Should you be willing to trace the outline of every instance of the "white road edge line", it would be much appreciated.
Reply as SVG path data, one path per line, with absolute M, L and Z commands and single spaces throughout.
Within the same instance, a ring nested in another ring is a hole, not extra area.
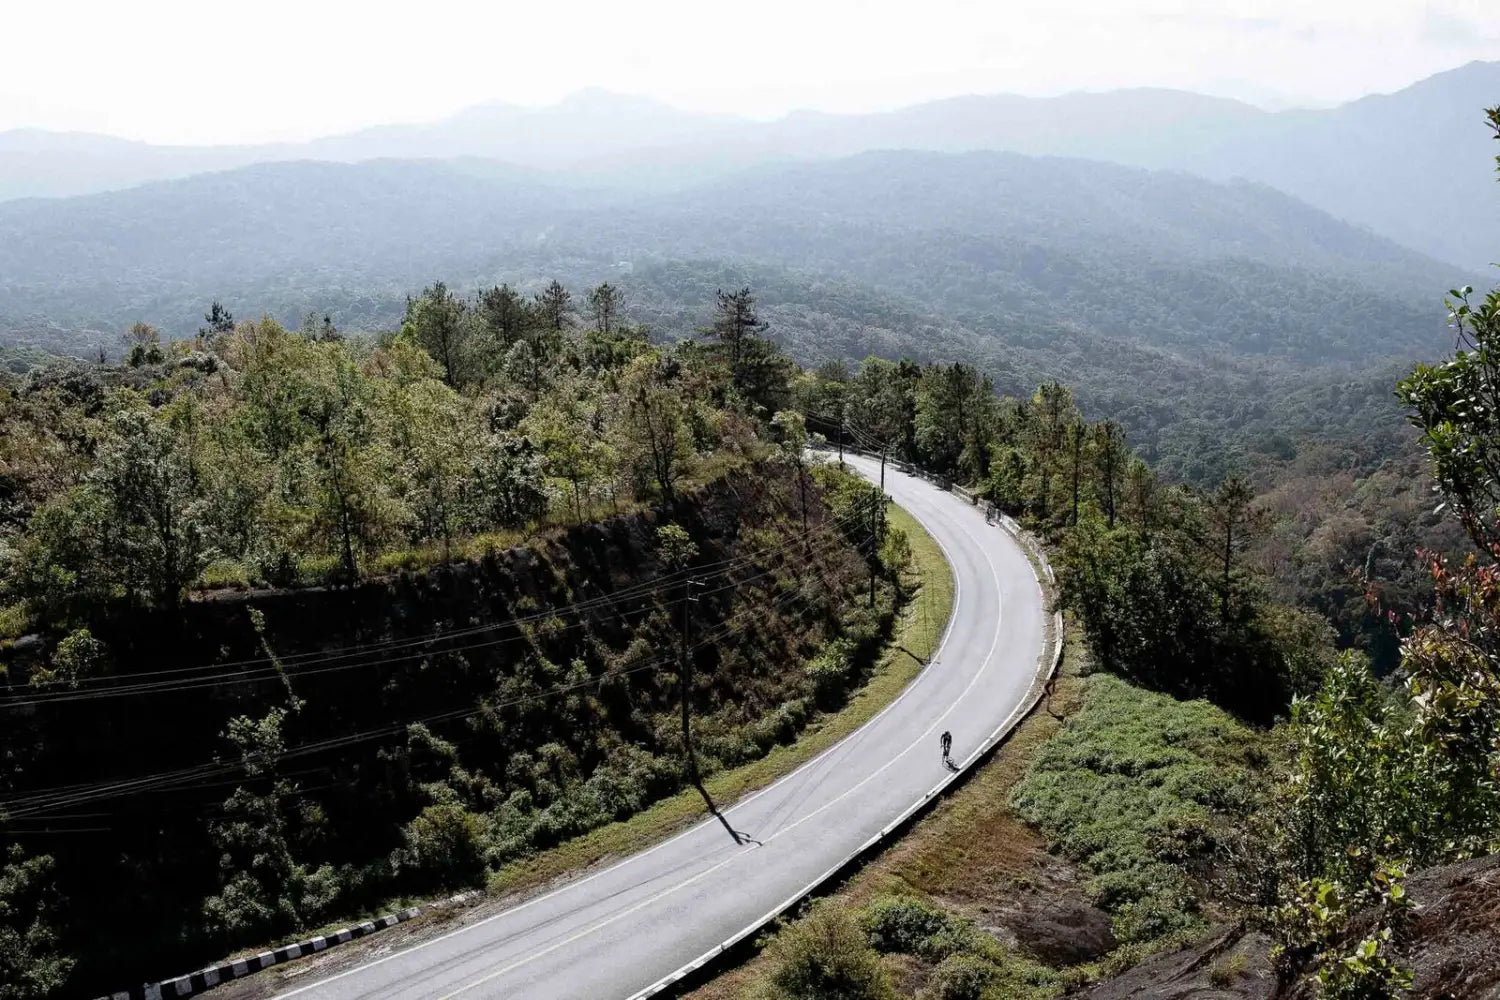
M 718 826 L 719 820 L 708 818 L 671 837 L 581 879 L 572 881 L 480 920 L 320 980 L 274 996 L 271 1000 L 281 1000 L 324 987 L 336 981 L 472 931 L 608 874 L 623 866 L 639 862 L 643 858 L 705 828 Z M 846 742 L 859 734 L 893 709 L 911 693 L 917 681 L 939 658 L 950 637 L 952 621 L 957 618 L 962 596 L 961 585 L 950 552 L 934 537 L 948 565 L 954 588 L 954 604 L 939 645 L 929 657 L 928 662 L 899 695 L 857 729 L 787 775 L 739 800 L 723 811 L 726 816 L 795 777 L 841 747 Z M 692 880 L 717 869 L 712 867 Z M 727 860 L 739 857 L 738 851 Z M 673 892 L 678 886 L 663 891 Z M 546 952 L 539 952 L 534 957 L 540 957 Z
M 749 850 L 736 852 L 702 872 L 658 892 L 644 900 L 594 923 L 561 940 L 470 981 L 443 995 L 439 1000 L 449 1000 L 608 927 L 650 904 L 688 887 L 746 855 Z M 761 848 L 825 812 L 875 779 L 924 743 L 946 715 L 962 702 L 989 670 L 1002 633 L 1003 606 L 997 608 L 996 622 L 991 644 L 983 659 L 981 667 L 959 695 L 927 729 L 904 749 L 862 780 L 817 808 L 765 838 Z M 952 772 L 903 812 L 896 822 L 888 825 L 812 883 L 814 888 L 881 839 L 960 775 L 975 757 L 972 753 L 960 767 L 959 772 Z M 634 994 L 629 1000 L 646 996 L 681 977 L 679 969 L 664 981 L 647 988 L 647 992 Z M 1002 579 L 986 550 L 985 558 L 997 586 L 997 601 Z M 773 916 L 810 892 L 811 888 L 799 893 L 773 912 Z M 738 940 L 757 929 L 771 918 L 764 918 L 731 940 Z M 996 731 L 995 739 L 1009 726 L 1015 715 L 1014 710 Z M 722 944 L 704 954 L 711 957 L 722 952 L 726 945 Z M 954 521 L 970 540 L 974 537 L 960 521 Z M 937 542 L 952 566 L 947 549 Z
M 896 821 L 888 825 L 849 856 L 820 875 L 801 890 L 725 941 L 657 982 L 630 996 L 626 1000 L 644 1000 L 680 980 L 768 924 L 831 878 L 840 870 L 899 827 L 928 801 L 957 779 L 981 756 L 986 753 L 1023 717 L 1035 708 L 1041 697 L 1040 691 L 1035 697 L 1018 706 L 984 743 L 961 764 L 959 772 L 952 773 L 932 790 L 905 810 Z M 1061 616 L 1058 612 L 1050 667 L 1043 671 L 1040 660 L 1033 683 L 1054 673 L 1058 667 L 1062 645 Z M 1039 590 L 1045 595 L 1046 591 L 1036 567 L 1028 556 L 1027 561 Z M 1026 544 L 1018 532 L 1003 524 L 1002 526 L 1024 551 Z M 958 613 L 956 600 L 953 617 Z M 985 554 L 994 573 L 993 563 Z

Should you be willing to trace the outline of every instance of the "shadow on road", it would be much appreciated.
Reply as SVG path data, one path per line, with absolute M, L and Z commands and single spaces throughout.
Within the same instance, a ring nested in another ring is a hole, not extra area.
M 752 843 L 758 846 L 763 846 L 762 842 L 748 835 L 733 828 L 727 818 L 717 808 L 706 789 L 694 773 L 692 782 L 704 800 L 709 811 L 719 820 L 736 844 Z

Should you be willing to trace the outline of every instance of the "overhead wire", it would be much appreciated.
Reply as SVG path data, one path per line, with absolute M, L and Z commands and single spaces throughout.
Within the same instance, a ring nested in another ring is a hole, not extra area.
M 12 819 L 24 818 L 123 795 L 172 790 L 184 786 L 205 786 L 204 779 L 239 770 L 241 762 L 215 761 L 190 767 L 121 781 L 56 787 L 0 801 L 0 814 Z M 499 702 L 483 702 L 477 708 L 456 710 L 307 744 L 286 751 L 279 759 L 286 760 L 353 745 L 406 731 L 413 725 L 452 721 L 530 702 L 544 700 L 603 683 L 608 679 L 635 674 L 673 661 L 668 657 L 620 671 L 607 671 L 586 680 Z M 763 608 L 749 608 L 727 619 L 691 647 L 695 651 L 717 642 L 737 628 L 736 620 L 765 613 Z M 735 581 L 701 595 L 699 599 L 744 586 L 778 570 L 772 566 L 745 580 Z M 782 602 L 805 597 L 803 589 L 799 588 L 775 600 Z M 839 540 L 832 537 L 824 545 L 835 546 Z
M 284 669 L 290 656 L 243 662 L 265 662 L 270 665 L 251 671 L 227 672 L 230 662 L 92 680 L 116 682 L 108 687 L 35 692 L 0 700 L 0 709 L 153 694 L 163 694 L 217 687 L 306 677 L 343 670 L 386 665 L 522 641 L 527 637 L 523 634 L 482 642 L 431 648 L 434 644 L 449 644 L 455 639 L 517 627 L 574 614 L 578 619 L 562 627 L 572 629 L 589 624 L 582 615 L 599 607 L 618 604 L 678 585 L 687 576 L 702 578 L 697 567 L 690 567 L 644 585 L 520 617 L 466 629 L 409 638 L 387 644 L 373 644 L 314 659 L 310 655 Z M 840 516 L 788 537 L 777 547 L 786 552 L 797 540 L 820 532 L 837 530 L 863 517 L 865 505 L 874 503 L 873 497 Z M 708 577 L 727 577 L 738 567 L 769 554 L 761 550 L 707 565 Z M 836 546 L 839 540 L 836 533 L 814 550 L 819 554 Z M 426 647 L 402 656 L 387 655 L 391 650 Z M 160 677 L 166 675 L 171 679 L 136 681 L 140 677 Z
M 721 567 L 755 558 L 760 552 L 731 557 L 698 567 L 687 567 L 618 591 L 604 594 L 561 608 L 551 609 L 498 622 L 419 637 L 408 637 L 284 655 L 256 657 L 132 674 L 137 677 L 177 674 L 263 664 L 274 670 L 274 663 L 294 664 L 312 659 L 323 660 L 359 655 L 384 649 L 419 644 L 439 638 L 450 639 L 511 625 L 525 624 L 550 617 L 563 610 L 587 610 L 600 604 L 616 603 L 679 582 L 681 577 L 717 571 Z M 108 677 L 79 678 L 79 683 L 103 683 L 113 679 Z

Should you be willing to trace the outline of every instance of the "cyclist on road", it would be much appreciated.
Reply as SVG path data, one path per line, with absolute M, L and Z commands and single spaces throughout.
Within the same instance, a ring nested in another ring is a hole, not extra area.
M 947 762 L 950 758 L 952 739 L 951 732 L 945 730 L 940 737 L 943 762 Z

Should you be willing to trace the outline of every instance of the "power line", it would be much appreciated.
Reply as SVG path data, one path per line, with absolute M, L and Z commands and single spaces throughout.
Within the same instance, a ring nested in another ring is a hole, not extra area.
M 616 603 L 680 582 L 679 577 L 717 572 L 720 568 L 752 559 L 762 553 L 749 553 L 701 566 L 682 569 L 640 584 L 563 607 L 521 616 L 505 621 L 419 637 L 410 637 L 276 656 L 267 656 L 132 674 L 132 678 L 222 670 L 226 668 L 264 664 L 273 672 L 275 662 L 296 665 L 310 661 L 325 661 L 418 644 L 439 639 L 452 639 L 512 625 L 525 624 L 547 618 L 565 610 L 588 610 L 600 605 Z M 106 683 L 117 678 L 105 677 L 79 678 L 79 684 Z
M 526 640 L 524 635 L 413 652 L 393 657 L 390 652 L 488 633 L 572 614 L 578 619 L 563 627 L 569 630 L 587 625 L 582 613 L 603 606 L 612 606 L 674 586 L 687 571 L 681 571 L 626 590 L 500 622 L 465 629 L 351 648 L 352 652 L 323 655 L 316 653 L 292 654 L 284 658 L 234 661 L 240 663 L 268 662 L 272 666 L 226 675 L 225 668 L 235 664 L 227 663 L 132 674 L 122 677 L 86 678 L 97 683 L 115 682 L 113 686 L 86 690 L 45 691 L 0 700 L 0 708 L 33 706 L 152 694 L 164 694 L 281 679 L 282 673 L 274 664 L 302 656 L 284 673 L 294 679 L 351 669 L 389 665 L 444 654 L 453 654 Z M 826 521 L 804 533 L 793 534 L 788 542 L 822 531 L 834 532 L 863 516 L 866 500 L 837 518 Z M 773 553 L 765 549 L 709 564 L 710 576 L 727 578 L 738 566 Z M 811 551 L 821 554 L 837 546 L 839 539 L 836 534 Z M 169 679 L 137 682 L 136 677 L 164 677 Z M 777 545 L 783 555 L 792 547 L 786 542 Z
M 242 763 L 217 761 L 122 781 L 65 786 L 18 796 L 0 803 L 0 807 L 9 818 L 33 818 L 42 813 L 130 794 L 165 791 L 180 787 L 210 787 L 202 780 L 240 770 Z M 283 761 L 350 746 L 406 731 L 413 725 L 452 721 L 526 703 L 545 700 L 622 677 L 657 668 L 673 661 L 663 658 L 621 671 L 606 671 L 590 679 L 499 702 L 486 702 L 473 709 L 461 709 L 311 743 L 287 751 L 279 757 Z M 732 616 L 690 648 L 697 650 L 715 643 L 735 630 L 739 621 L 765 612 L 764 608 L 749 608 Z M 766 569 L 747 580 L 729 584 L 702 596 L 709 596 L 742 586 L 772 573 L 776 569 Z M 777 605 L 805 597 L 804 588 L 774 599 Z

